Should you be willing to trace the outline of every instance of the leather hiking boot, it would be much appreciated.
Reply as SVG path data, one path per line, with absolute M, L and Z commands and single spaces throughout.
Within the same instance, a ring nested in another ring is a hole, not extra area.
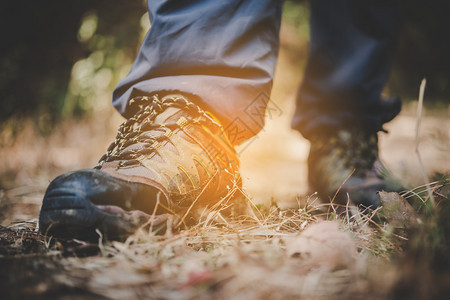
M 381 205 L 378 193 L 380 191 L 400 191 L 402 188 L 390 175 L 379 160 L 378 153 L 378 142 L 377 133 L 369 133 L 357 130 L 351 131 L 342 130 L 332 137 L 321 137 L 311 140 L 311 146 L 308 160 L 309 180 L 310 187 L 313 192 L 317 192 L 322 201 L 327 202 L 331 202 L 345 205 L 348 201 L 363 209 L 375 209 Z
M 212 117 L 182 95 L 169 95 L 160 99 L 156 96 L 135 98 L 129 101 L 130 109 L 136 114 L 120 126 L 117 136 L 95 168 L 71 172 L 57 177 L 48 187 L 44 197 L 39 219 L 40 229 L 45 234 L 67 237 L 98 238 L 94 230 L 98 229 L 109 239 L 123 238 L 129 235 L 145 222 L 163 223 L 164 218 L 158 216 L 169 213 L 178 216 L 181 220 L 190 212 L 200 207 L 210 207 L 216 205 L 231 192 L 233 186 L 240 185 L 238 170 L 239 164 L 235 151 L 224 133 L 221 125 Z

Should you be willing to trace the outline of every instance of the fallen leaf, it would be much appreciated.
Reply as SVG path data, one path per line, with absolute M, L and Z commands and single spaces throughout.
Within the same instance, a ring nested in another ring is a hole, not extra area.
M 402 229 L 413 229 L 419 227 L 422 222 L 416 211 L 414 209 L 402 196 L 395 192 L 385 192 L 381 191 L 383 192 L 379 192 L 380 198 L 383 208 L 384 214 L 389 224 L 395 228 Z

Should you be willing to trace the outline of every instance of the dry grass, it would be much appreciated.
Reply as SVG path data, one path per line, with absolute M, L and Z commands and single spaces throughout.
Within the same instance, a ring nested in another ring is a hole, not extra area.
M 346 299 L 365 299 L 396 298 L 398 286 L 406 276 L 400 268 L 407 237 L 403 231 L 400 235 L 385 222 L 373 221 L 380 213 L 362 214 L 352 206 L 342 207 L 312 203 L 300 209 L 282 211 L 275 206 L 253 206 L 252 213 L 237 219 L 223 217 L 221 210 L 204 211 L 198 223 L 188 229 L 178 231 L 174 228 L 178 222 L 168 221 L 174 227 L 161 236 L 143 228 L 123 242 L 99 240 L 96 245 L 76 240 L 55 240 L 38 234 L 35 220 L 13 224 L 0 230 L 2 244 L 0 262 L 3 270 L 8 270 L 8 276 L 3 275 L 1 288 L 11 297 L 47 296 L 122 299 L 148 298 L 167 299 Z M 97 250 L 97 255 L 85 257 L 86 253 L 92 255 Z M 428 293 L 430 287 L 423 287 Z M 333 225 L 325 220 L 332 220 Z

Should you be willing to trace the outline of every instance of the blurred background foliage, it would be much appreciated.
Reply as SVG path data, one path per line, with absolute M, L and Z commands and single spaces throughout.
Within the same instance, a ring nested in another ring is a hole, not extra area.
M 0 44 L 0 122 L 12 118 L 16 119 L 26 116 L 34 117 L 39 128 L 44 131 L 62 117 L 78 117 L 90 112 L 99 104 L 108 102 L 114 85 L 127 73 L 134 57 L 143 31 L 148 29 L 141 21 L 147 19 L 145 4 L 143 0 L 87 0 L 69 1 L 47 0 L 35 1 L 29 0 L 19 1 L 0 1 L 0 29 L 2 40 Z
M 86 116 L 109 105 L 112 90 L 117 82 L 126 75 L 137 52 L 139 44 L 149 27 L 145 0 L 87 0 L 69 1 L 47 0 L 22 0 L 18 1 L 0 1 L 0 28 L 2 40 L 0 44 L 0 122 L 30 116 L 36 120 L 37 127 L 44 132 L 50 129 L 55 122 L 62 118 Z M 428 102 L 448 103 L 450 96 L 450 42 L 448 36 L 450 21 L 447 14 L 450 9 L 450 1 L 436 1 L 411 0 L 402 2 L 402 25 L 396 62 L 387 89 L 390 94 L 401 96 L 405 100 L 416 99 L 420 80 L 425 76 L 428 80 L 426 98 Z M 296 29 L 299 39 L 309 39 L 308 13 L 308 1 L 287 0 L 284 9 L 284 21 Z M 306 53 L 306 49 L 299 49 L 299 53 Z M 307 42 L 298 44 L 306 48 Z M 298 60 L 305 60 L 304 54 Z

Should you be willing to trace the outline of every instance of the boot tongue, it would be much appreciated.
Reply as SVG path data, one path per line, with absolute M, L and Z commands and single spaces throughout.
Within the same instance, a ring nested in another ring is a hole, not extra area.
M 161 113 L 156 116 L 153 122 L 156 124 L 166 124 L 175 123 L 179 118 L 183 114 L 181 109 L 176 107 L 170 107 L 166 109 Z
M 142 132 L 141 135 L 145 135 L 149 137 L 157 137 L 166 133 L 167 128 L 171 128 L 173 126 L 177 126 L 179 120 L 183 117 L 188 120 L 194 118 L 189 113 L 182 109 L 177 107 L 169 107 L 156 116 L 151 123 L 162 125 L 159 127 L 155 127 L 145 132 Z

